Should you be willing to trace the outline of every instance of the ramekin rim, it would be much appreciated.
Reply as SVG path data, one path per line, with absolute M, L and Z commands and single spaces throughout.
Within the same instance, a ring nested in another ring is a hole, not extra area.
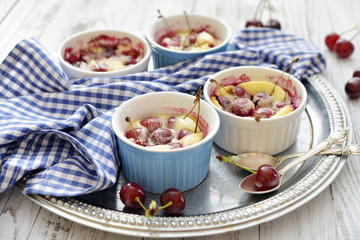
M 207 134 L 207 136 L 200 141 L 194 144 L 185 147 L 173 149 L 164 149 L 148 148 L 134 143 L 128 140 L 122 133 L 120 129 L 113 127 L 117 126 L 115 122 L 116 117 L 119 113 L 122 105 L 126 103 L 128 104 L 132 99 L 156 94 L 168 94 L 170 93 L 175 94 L 179 94 L 179 96 L 193 96 L 185 93 L 178 92 L 166 91 L 161 91 L 159 92 L 153 92 L 135 96 L 123 103 L 115 109 L 115 111 L 112 117 L 112 127 L 113 131 L 118 139 L 119 139 L 126 144 L 131 146 L 137 149 L 145 152 L 154 153 L 174 153 L 178 152 L 187 151 L 197 147 L 203 145 L 214 138 L 220 126 L 220 118 L 216 110 L 209 104 L 205 101 L 201 99 L 201 106 L 207 106 L 207 108 L 212 114 L 215 119 L 215 125 L 212 130 L 212 131 Z
M 57 54 L 60 61 L 63 64 L 67 67 L 74 71 L 76 71 L 81 74 L 84 75 L 90 74 L 91 75 L 103 76 L 105 77 L 109 75 L 115 75 L 118 73 L 126 72 L 131 70 L 137 67 L 142 64 L 147 64 L 145 63 L 149 61 L 151 54 L 151 50 L 150 46 L 144 37 L 136 33 L 131 32 L 122 30 L 112 29 L 114 28 L 111 28 L 107 29 L 99 29 L 87 30 L 76 33 L 64 39 L 59 46 L 57 50 Z M 103 33 L 110 32 L 115 32 L 121 34 L 125 34 L 132 35 L 132 37 L 138 38 L 144 45 L 146 48 L 146 53 L 143 59 L 137 63 L 132 66 L 122 69 L 114 71 L 100 72 L 95 72 L 90 70 L 82 69 L 79 68 L 74 66 L 68 62 L 63 58 L 63 54 L 62 54 L 65 49 L 63 49 L 67 42 L 78 37 L 91 33 Z
M 231 118 L 235 120 L 244 121 L 254 121 L 254 117 L 243 117 L 235 115 L 221 109 L 214 104 L 212 102 L 209 96 L 208 97 L 208 93 L 207 89 L 209 88 L 210 83 L 210 79 L 219 74 L 227 71 L 231 72 L 237 69 L 256 69 L 260 68 L 266 70 L 268 70 L 280 73 L 282 72 L 281 70 L 262 66 L 236 66 L 238 67 L 233 67 L 225 69 L 216 73 L 213 75 L 205 82 L 204 87 L 204 97 L 210 105 L 214 107 L 219 114 L 221 113 L 227 117 Z M 289 113 L 282 116 L 280 116 L 276 118 L 267 118 L 261 119 L 260 123 L 261 122 L 269 123 L 280 120 L 281 119 L 291 118 L 293 115 L 298 114 L 299 111 L 303 111 L 306 105 L 307 101 L 307 93 L 306 89 L 300 80 L 295 77 L 291 74 L 292 81 L 298 82 L 298 84 L 302 90 L 303 94 L 302 95 L 301 94 L 302 98 L 300 105 L 293 111 Z
M 146 34 L 146 38 L 150 43 L 151 46 L 155 46 L 155 47 L 167 52 L 176 54 L 187 55 L 197 55 L 201 53 L 209 53 L 214 51 L 225 46 L 230 42 L 232 34 L 229 25 L 227 24 L 222 20 L 204 15 L 198 14 L 187 14 L 187 16 L 192 17 L 201 17 L 211 19 L 216 21 L 220 23 L 226 30 L 227 34 L 225 40 L 220 44 L 215 47 L 197 52 L 186 52 L 177 50 L 173 50 L 162 46 L 156 42 L 153 38 L 151 34 L 152 30 L 153 29 L 155 24 L 163 20 L 159 19 L 158 19 L 152 23 L 151 27 L 147 30 Z M 166 17 L 169 18 L 173 18 L 184 17 L 184 15 L 182 14 L 175 14 L 177 15 L 173 15 Z

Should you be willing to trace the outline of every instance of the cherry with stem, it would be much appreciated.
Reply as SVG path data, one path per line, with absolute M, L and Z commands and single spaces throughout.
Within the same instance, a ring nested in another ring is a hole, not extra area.
M 278 184 L 280 180 L 280 176 L 277 170 L 273 167 L 265 164 L 258 167 L 257 171 L 255 171 L 251 170 L 234 162 L 234 159 L 236 159 L 236 156 L 232 156 L 226 157 L 219 155 L 217 155 L 216 158 L 221 161 L 224 161 L 230 163 L 250 172 L 250 173 L 255 174 L 255 179 L 254 183 L 257 189 L 261 191 L 263 191 L 271 189 L 278 185 Z
M 165 212 L 169 214 L 178 214 L 183 212 L 186 206 L 186 201 L 185 197 L 181 191 L 175 188 L 169 188 L 162 193 L 160 197 L 160 202 L 161 206 L 160 209 L 164 209 Z
M 215 79 L 210 79 L 210 82 L 215 83 L 217 89 L 219 93 L 219 99 L 221 103 L 221 104 L 224 108 L 226 105 L 227 104 L 223 101 L 222 94 L 220 88 L 224 89 L 227 92 L 231 95 L 233 93 L 231 92 L 223 86 L 218 83 Z
M 128 115 L 125 119 L 125 121 L 129 123 L 131 130 L 132 131 L 134 136 L 135 136 L 135 143 L 139 145 L 144 145 L 140 140 L 138 137 L 138 136 L 132 124 L 131 119 Z
M 353 39 L 360 33 L 360 22 L 353 27 L 345 31 L 340 34 L 334 33 L 335 32 L 328 34 L 325 38 L 325 43 L 328 48 L 330 51 L 334 51 L 338 57 L 343 58 L 347 58 L 353 54 L 355 48 L 353 44 L 352 43 Z M 348 40 L 341 38 L 341 36 L 350 32 L 354 30 L 358 31 Z
M 264 0 L 261 0 L 257 6 L 256 10 L 255 11 L 254 18 L 252 20 L 248 20 L 246 23 L 246 27 L 254 26 L 257 27 L 262 27 L 263 25 L 260 19 L 260 16 L 258 19 L 258 15 L 263 6 Z
M 274 93 L 276 86 L 285 72 L 290 68 L 290 70 L 288 76 L 288 81 L 286 82 L 289 82 L 290 76 L 292 71 L 292 67 L 294 63 L 298 62 L 300 59 L 301 58 L 297 58 L 293 60 L 282 73 L 279 77 L 277 81 L 276 80 L 275 85 L 270 94 L 270 96 Z M 286 99 L 286 95 L 285 94 L 284 100 Z
M 144 203 L 146 199 L 146 195 L 144 190 L 138 183 L 134 182 L 129 182 L 125 184 L 124 184 L 121 189 L 119 193 L 120 198 L 124 205 L 127 207 L 134 209 L 140 208 L 140 207 L 144 208 L 143 203 Z
M 272 11 L 272 7 L 269 0 L 261 0 L 257 6 L 256 10 L 255 11 L 254 17 L 252 20 L 248 20 L 246 23 L 246 27 L 254 26 L 257 27 L 264 27 L 273 28 L 281 30 L 281 25 L 279 21 L 275 19 L 273 19 L 271 15 Z M 265 8 L 268 10 L 269 14 L 269 21 L 265 24 L 262 23 L 261 19 L 263 12 Z

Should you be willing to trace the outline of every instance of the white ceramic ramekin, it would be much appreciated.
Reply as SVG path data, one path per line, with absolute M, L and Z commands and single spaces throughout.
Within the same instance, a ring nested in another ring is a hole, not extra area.
M 144 147 L 136 144 L 125 137 L 125 133 L 130 125 L 125 119 L 128 115 L 132 119 L 142 119 L 160 114 L 185 114 L 192 108 L 195 97 L 188 94 L 173 92 L 158 92 L 141 95 L 133 98 L 120 105 L 116 110 L 112 118 L 112 127 L 117 137 L 121 158 L 122 167 L 124 174 L 128 181 L 138 182 L 146 191 L 157 193 L 161 193 L 168 188 L 176 188 L 182 191 L 185 191 L 198 185 L 206 176 L 209 170 L 209 165 L 211 157 L 213 138 L 217 132 L 220 124 L 219 117 L 215 110 L 205 101 L 201 100 L 200 125 L 206 136 L 199 142 L 195 144 L 181 148 L 168 150 L 162 150 Z
M 296 109 L 288 114 L 276 118 L 262 119 L 258 122 L 253 117 L 240 117 L 225 111 L 214 105 L 211 100 L 209 94 L 215 86 L 209 79 L 204 86 L 204 96 L 206 101 L 216 109 L 220 117 L 220 127 L 218 132 L 213 141 L 226 151 L 236 154 L 247 152 L 261 152 L 271 154 L 276 154 L 285 150 L 293 144 L 299 132 L 301 120 L 301 116 L 305 109 L 307 98 L 307 91 L 301 82 L 293 76 L 290 77 L 288 82 L 288 74 L 285 73 L 278 85 L 295 95 L 296 93 Z M 219 82 L 223 79 L 231 76 L 248 78 L 252 81 L 270 81 L 275 83 L 283 72 L 278 70 L 264 67 L 252 66 L 245 66 L 226 69 L 215 74 L 211 78 Z
M 71 36 L 63 41 L 58 50 L 58 57 L 61 65 L 68 77 L 73 78 L 98 77 L 109 77 L 125 75 L 139 72 L 146 71 L 148 67 L 149 59 L 150 61 L 151 50 L 146 40 L 142 37 L 136 34 L 128 32 L 117 30 L 106 29 L 102 30 L 93 30 L 81 32 Z M 92 71 L 84 69 L 79 68 L 75 66 L 64 60 L 64 53 L 66 48 L 71 47 L 77 46 L 78 44 L 85 43 L 94 38 L 102 34 L 112 37 L 122 38 L 126 37 L 131 40 L 132 44 L 135 48 L 140 45 L 144 48 L 145 52 L 143 59 L 137 63 L 133 65 L 120 70 L 103 72 Z
M 207 50 L 196 52 L 188 52 L 172 50 L 162 46 L 157 43 L 160 37 L 168 32 L 169 28 L 164 19 L 159 19 L 153 23 L 147 33 L 147 39 L 149 42 L 152 49 L 152 55 L 154 68 L 159 68 L 171 65 L 186 60 L 212 53 L 225 51 L 228 44 L 231 38 L 231 31 L 228 25 L 218 19 L 206 16 L 191 14 L 187 14 L 189 21 L 191 27 L 196 29 L 203 27 L 208 27 L 209 32 L 216 35 L 221 41 L 221 44 Z M 177 15 L 166 17 L 166 19 L 172 31 L 188 29 L 189 28 L 184 14 L 180 15 Z

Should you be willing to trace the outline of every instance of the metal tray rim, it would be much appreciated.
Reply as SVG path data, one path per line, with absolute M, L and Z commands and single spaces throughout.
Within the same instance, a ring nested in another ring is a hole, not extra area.
M 132 236 L 145 237 L 186 237 L 203 236 L 211 234 L 217 234 L 244 229 L 269 221 L 282 216 L 289 212 L 294 210 L 312 199 L 327 187 L 328 187 L 341 170 L 346 160 L 346 156 L 323 156 L 315 167 L 299 182 L 282 192 L 276 195 L 257 203 L 245 207 L 228 210 L 219 213 L 182 217 L 162 217 L 146 218 L 142 216 L 102 208 L 85 203 L 72 198 L 57 198 L 45 196 L 33 195 L 26 195 L 31 200 L 50 211 L 75 222 L 104 231 Z M 335 89 L 331 87 L 325 78 L 321 75 L 315 75 L 307 79 L 309 83 L 315 88 L 325 105 L 329 114 L 331 131 L 345 127 L 350 127 L 350 116 L 343 102 L 337 95 Z M 350 134 L 345 144 L 349 144 L 349 142 L 352 137 L 352 130 Z M 18 188 L 21 188 L 18 183 Z

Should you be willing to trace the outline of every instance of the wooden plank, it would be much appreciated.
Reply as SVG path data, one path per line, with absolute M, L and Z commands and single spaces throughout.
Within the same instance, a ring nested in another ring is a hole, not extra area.
M 2 22 L 12 10 L 16 5 L 18 1 L 10 0 L 1 0 L 0 3 L 0 10 L 1 8 L 0 15 L 0 25 Z
M 14 189 L 11 193 L 10 197 L 1 213 L 0 235 L 0 239 L 27 239 L 29 234 L 32 229 L 33 225 L 38 213 L 39 213 L 40 207 L 27 198 L 17 189 Z

